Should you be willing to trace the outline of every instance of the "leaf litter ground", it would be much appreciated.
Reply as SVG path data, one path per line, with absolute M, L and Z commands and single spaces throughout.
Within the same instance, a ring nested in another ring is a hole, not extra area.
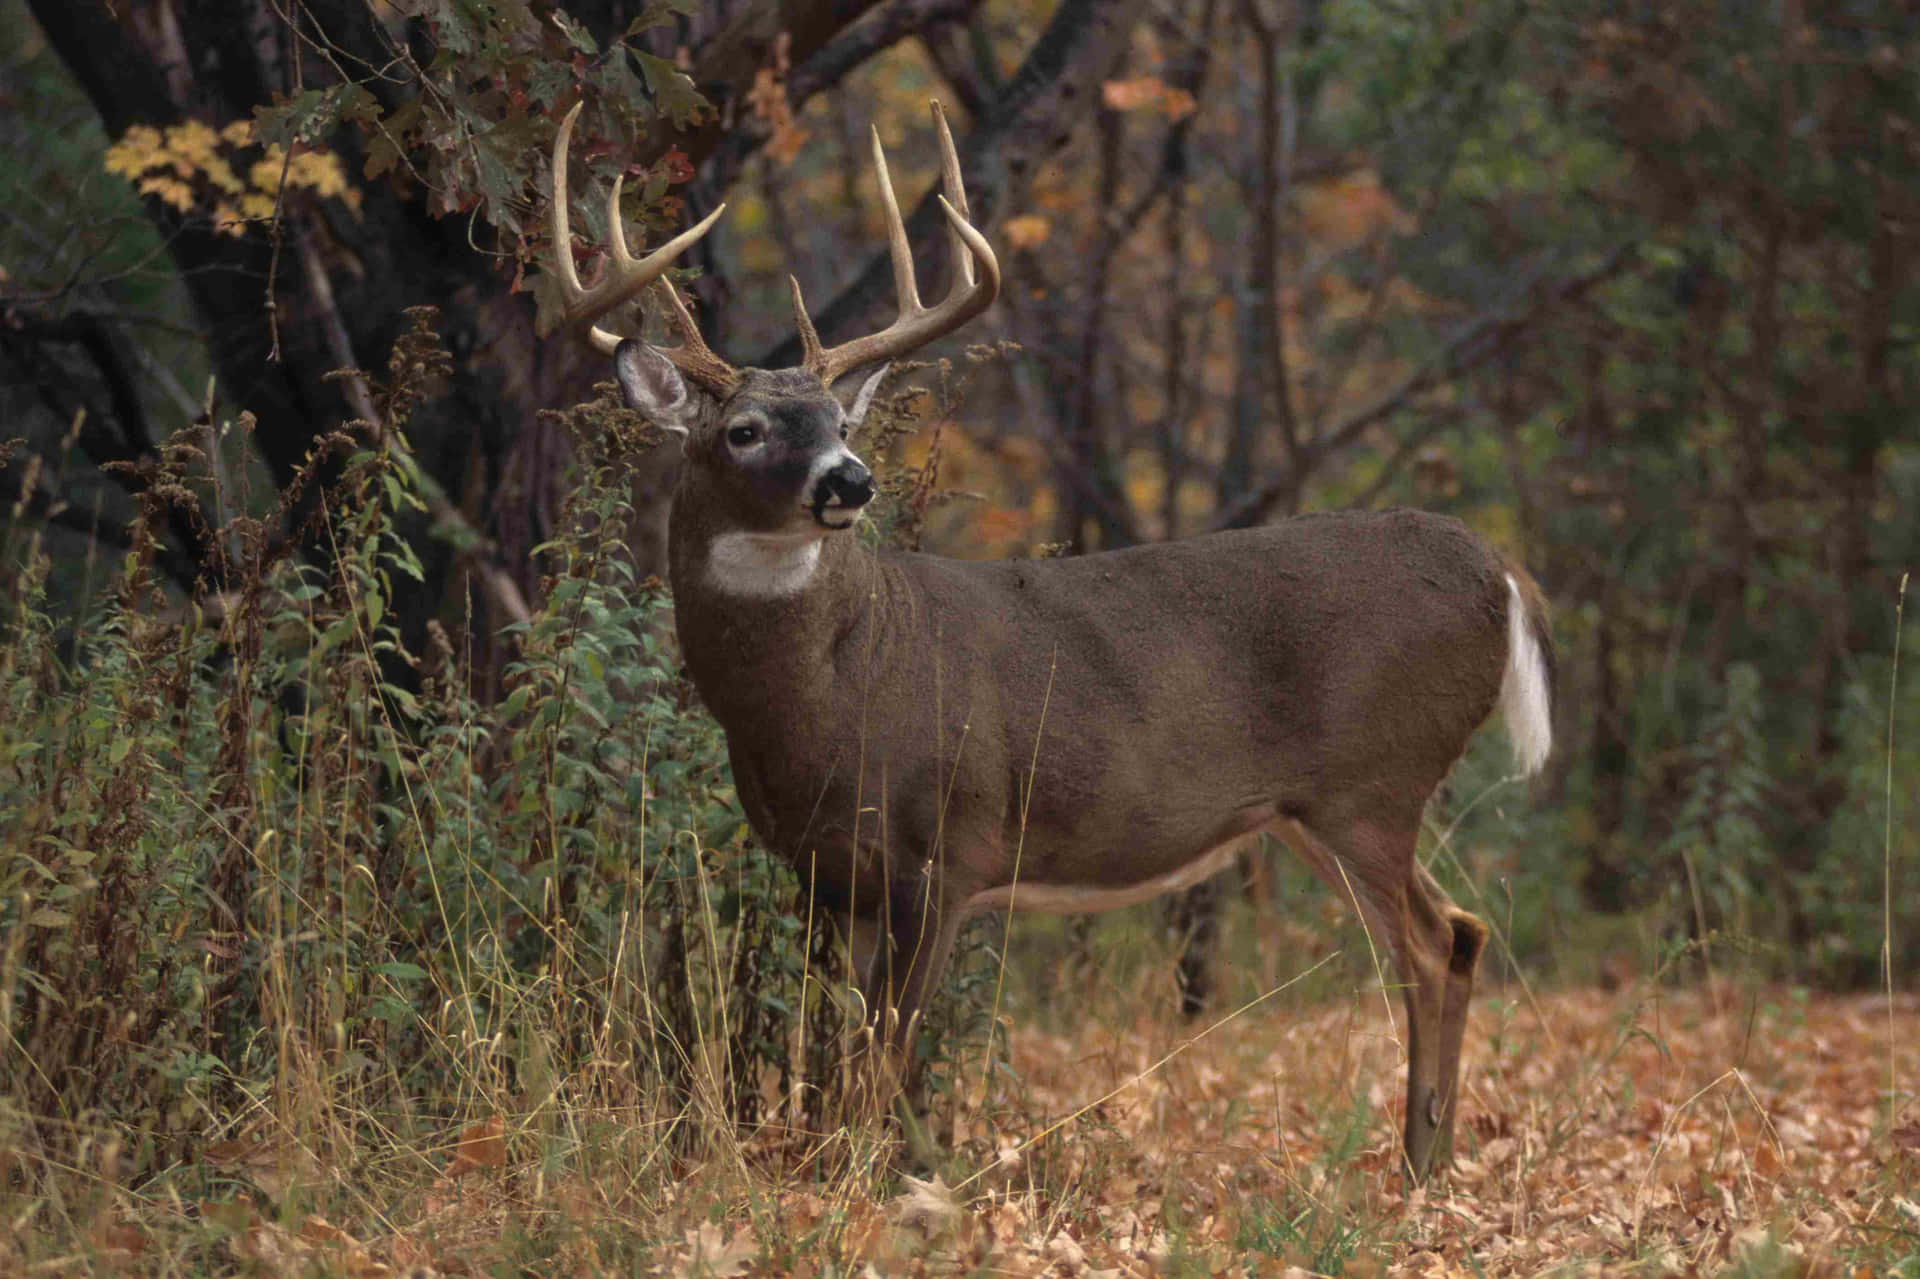
M 1137 999 L 1135 1019 L 1062 1032 L 1016 1023 L 1008 1043 L 1019 1081 L 991 1103 L 937 1106 L 935 1123 L 955 1158 L 936 1177 L 897 1177 L 836 1139 L 766 1132 L 698 1159 L 678 1158 L 635 1180 L 586 1177 L 538 1157 L 532 1117 L 495 1116 L 451 1136 L 438 1173 L 358 1222 L 304 1214 L 277 1192 L 172 1214 L 221 1225 L 224 1252 L 256 1273 L 373 1276 L 485 1273 L 506 1266 L 535 1273 L 710 1275 L 1187 1275 L 1920 1274 L 1920 996 L 1828 997 L 1726 985 L 1686 990 L 1495 992 L 1474 1007 L 1455 1170 L 1441 1184 L 1407 1194 L 1395 1167 L 1402 1081 L 1398 1002 L 1372 995 L 1288 1010 L 1257 1009 L 1214 1026 L 1178 1026 Z M 129 1205 L 93 1233 L 94 1259 L 149 1269 L 169 1212 Z

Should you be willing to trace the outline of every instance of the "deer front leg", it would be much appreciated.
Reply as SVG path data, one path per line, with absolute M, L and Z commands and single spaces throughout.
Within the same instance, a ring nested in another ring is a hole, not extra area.
M 885 915 L 876 923 L 872 951 L 861 987 L 875 1040 L 901 1058 L 903 1065 L 911 1062 L 911 1049 L 920 1016 L 945 967 L 962 922 L 962 912 L 951 907 L 923 880 L 894 889 Z M 918 1081 L 903 1074 L 902 1082 L 909 1085 Z
M 856 922 L 849 933 L 857 962 L 865 960 L 860 972 L 860 990 L 866 1009 L 869 1049 L 856 1074 L 866 1105 L 859 1112 L 875 1116 L 892 1100 L 913 1155 L 924 1163 L 937 1162 L 938 1153 L 913 1114 L 922 1066 L 913 1051 L 920 1015 L 943 972 L 965 914 L 942 900 L 923 877 L 910 885 L 896 885 L 879 920 Z

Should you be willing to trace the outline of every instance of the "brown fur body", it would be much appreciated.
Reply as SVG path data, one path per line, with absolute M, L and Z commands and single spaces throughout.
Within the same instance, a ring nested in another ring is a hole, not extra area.
M 983 564 L 867 550 L 846 536 L 830 539 L 810 589 L 779 599 L 739 600 L 684 588 L 703 560 L 697 519 L 675 518 L 673 568 L 679 630 L 695 684 L 731 736 L 734 772 L 750 820 L 769 846 L 807 871 L 835 904 L 878 903 L 892 880 L 936 860 L 943 905 L 959 908 L 976 893 L 1015 881 L 1120 888 L 1176 870 L 1227 840 L 1285 817 L 1319 829 L 1363 817 L 1410 824 L 1497 700 L 1506 658 L 1507 566 L 1455 520 L 1409 511 L 1308 517 L 1260 529 L 1070 559 Z

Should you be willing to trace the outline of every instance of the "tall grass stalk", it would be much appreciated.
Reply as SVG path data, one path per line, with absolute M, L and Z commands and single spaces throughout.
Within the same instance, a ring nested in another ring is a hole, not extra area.
M 1895 626 L 1889 683 L 1884 794 L 1885 802 L 1885 822 L 1883 844 L 1883 911 L 1882 972 L 1888 1019 L 1888 1125 L 1890 1132 L 1898 1122 L 1899 1096 L 1897 1082 L 1897 1059 L 1893 994 L 1892 903 L 1895 733 L 1898 705 L 1898 677 L 1904 626 L 1904 610 L 1909 574 L 1903 572 L 1897 589 Z

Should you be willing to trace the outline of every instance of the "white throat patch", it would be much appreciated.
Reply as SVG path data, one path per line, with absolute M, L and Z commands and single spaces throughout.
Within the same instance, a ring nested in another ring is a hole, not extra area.
M 736 531 L 717 535 L 711 546 L 707 566 L 709 582 L 724 593 L 757 598 L 776 598 L 795 594 L 809 582 L 818 564 L 821 547 L 821 535 L 810 531 L 795 533 L 761 533 Z

